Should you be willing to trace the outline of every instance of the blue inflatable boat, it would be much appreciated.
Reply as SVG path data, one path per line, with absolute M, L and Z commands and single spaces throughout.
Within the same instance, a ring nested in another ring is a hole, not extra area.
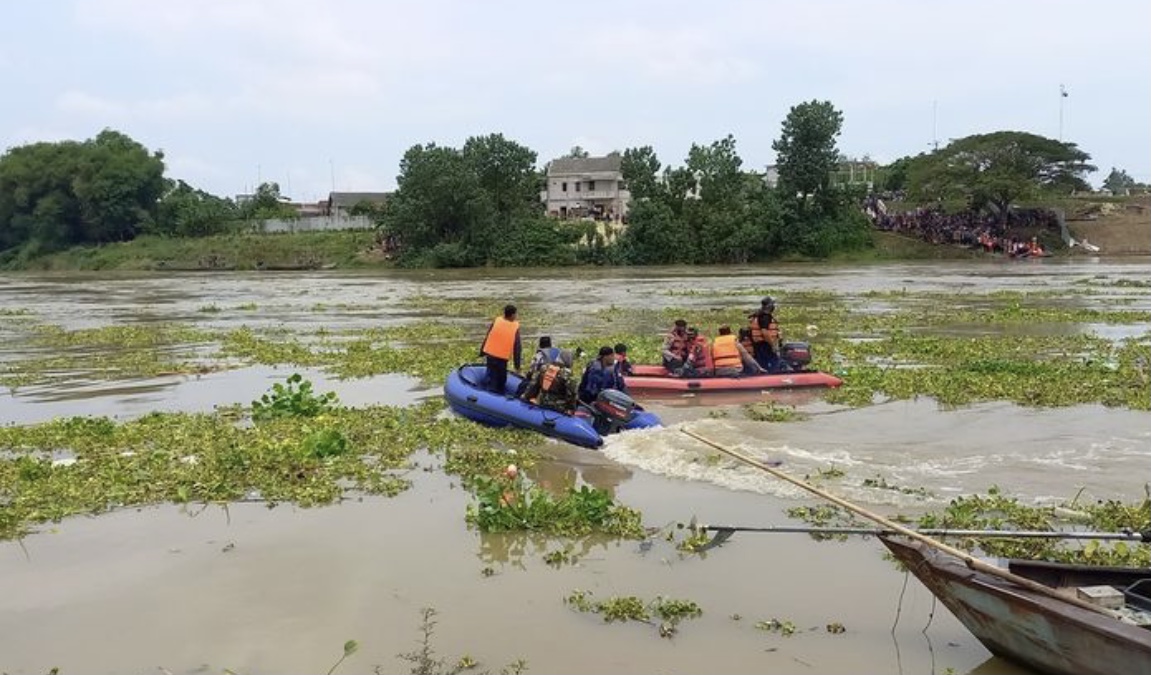
M 654 414 L 643 410 L 625 395 L 612 391 L 610 396 L 592 406 L 581 406 L 575 415 L 567 415 L 540 407 L 522 400 L 514 396 L 524 378 L 509 372 L 505 393 L 499 394 L 484 389 L 486 366 L 473 364 L 459 367 L 448 376 L 444 386 L 445 396 L 453 410 L 466 418 L 494 427 L 514 426 L 529 429 L 585 447 L 598 448 L 604 443 L 600 430 L 609 433 L 616 428 L 625 430 L 661 426 L 661 420 Z

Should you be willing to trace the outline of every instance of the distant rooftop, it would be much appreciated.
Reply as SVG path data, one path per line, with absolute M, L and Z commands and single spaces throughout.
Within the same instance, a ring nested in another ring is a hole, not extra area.
M 618 154 L 612 154 L 602 157 L 575 158 L 567 157 L 553 160 L 548 167 L 548 175 L 565 174 L 580 174 L 606 172 L 619 172 L 622 164 L 622 156 Z

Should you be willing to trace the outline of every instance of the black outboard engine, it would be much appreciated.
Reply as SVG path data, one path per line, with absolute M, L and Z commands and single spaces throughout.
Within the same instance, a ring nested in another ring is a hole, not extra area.
M 810 345 L 805 342 L 786 342 L 781 345 L 780 352 L 780 359 L 794 372 L 804 372 L 811 361 Z
M 601 435 L 606 435 L 618 431 L 631 422 L 636 413 L 637 405 L 633 399 L 625 393 L 614 389 L 604 389 L 597 397 L 590 407 L 592 415 L 594 429 Z

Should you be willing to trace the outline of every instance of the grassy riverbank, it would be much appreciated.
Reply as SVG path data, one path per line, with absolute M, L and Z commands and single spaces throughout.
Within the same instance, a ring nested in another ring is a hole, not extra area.
M 13 260 L 6 266 L 10 269 L 51 271 L 112 270 L 251 270 L 263 268 L 300 269 L 331 268 L 347 268 L 370 264 L 375 260 L 370 252 L 375 240 L 373 231 L 337 231 L 270 234 L 236 234 L 197 238 L 175 238 L 144 236 L 128 242 L 92 247 L 78 247 L 26 260 Z

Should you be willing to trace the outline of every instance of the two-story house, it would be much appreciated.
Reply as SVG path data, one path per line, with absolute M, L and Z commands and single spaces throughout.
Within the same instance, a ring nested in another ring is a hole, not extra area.
M 627 214 L 630 196 L 621 172 L 622 157 L 618 152 L 602 157 L 575 158 L 569 157 L 554 160 L 548 164 L 546 188 L 540 195 L 549 215 L 565 219 L 590 217 L 598 220 L 619 221 Z

